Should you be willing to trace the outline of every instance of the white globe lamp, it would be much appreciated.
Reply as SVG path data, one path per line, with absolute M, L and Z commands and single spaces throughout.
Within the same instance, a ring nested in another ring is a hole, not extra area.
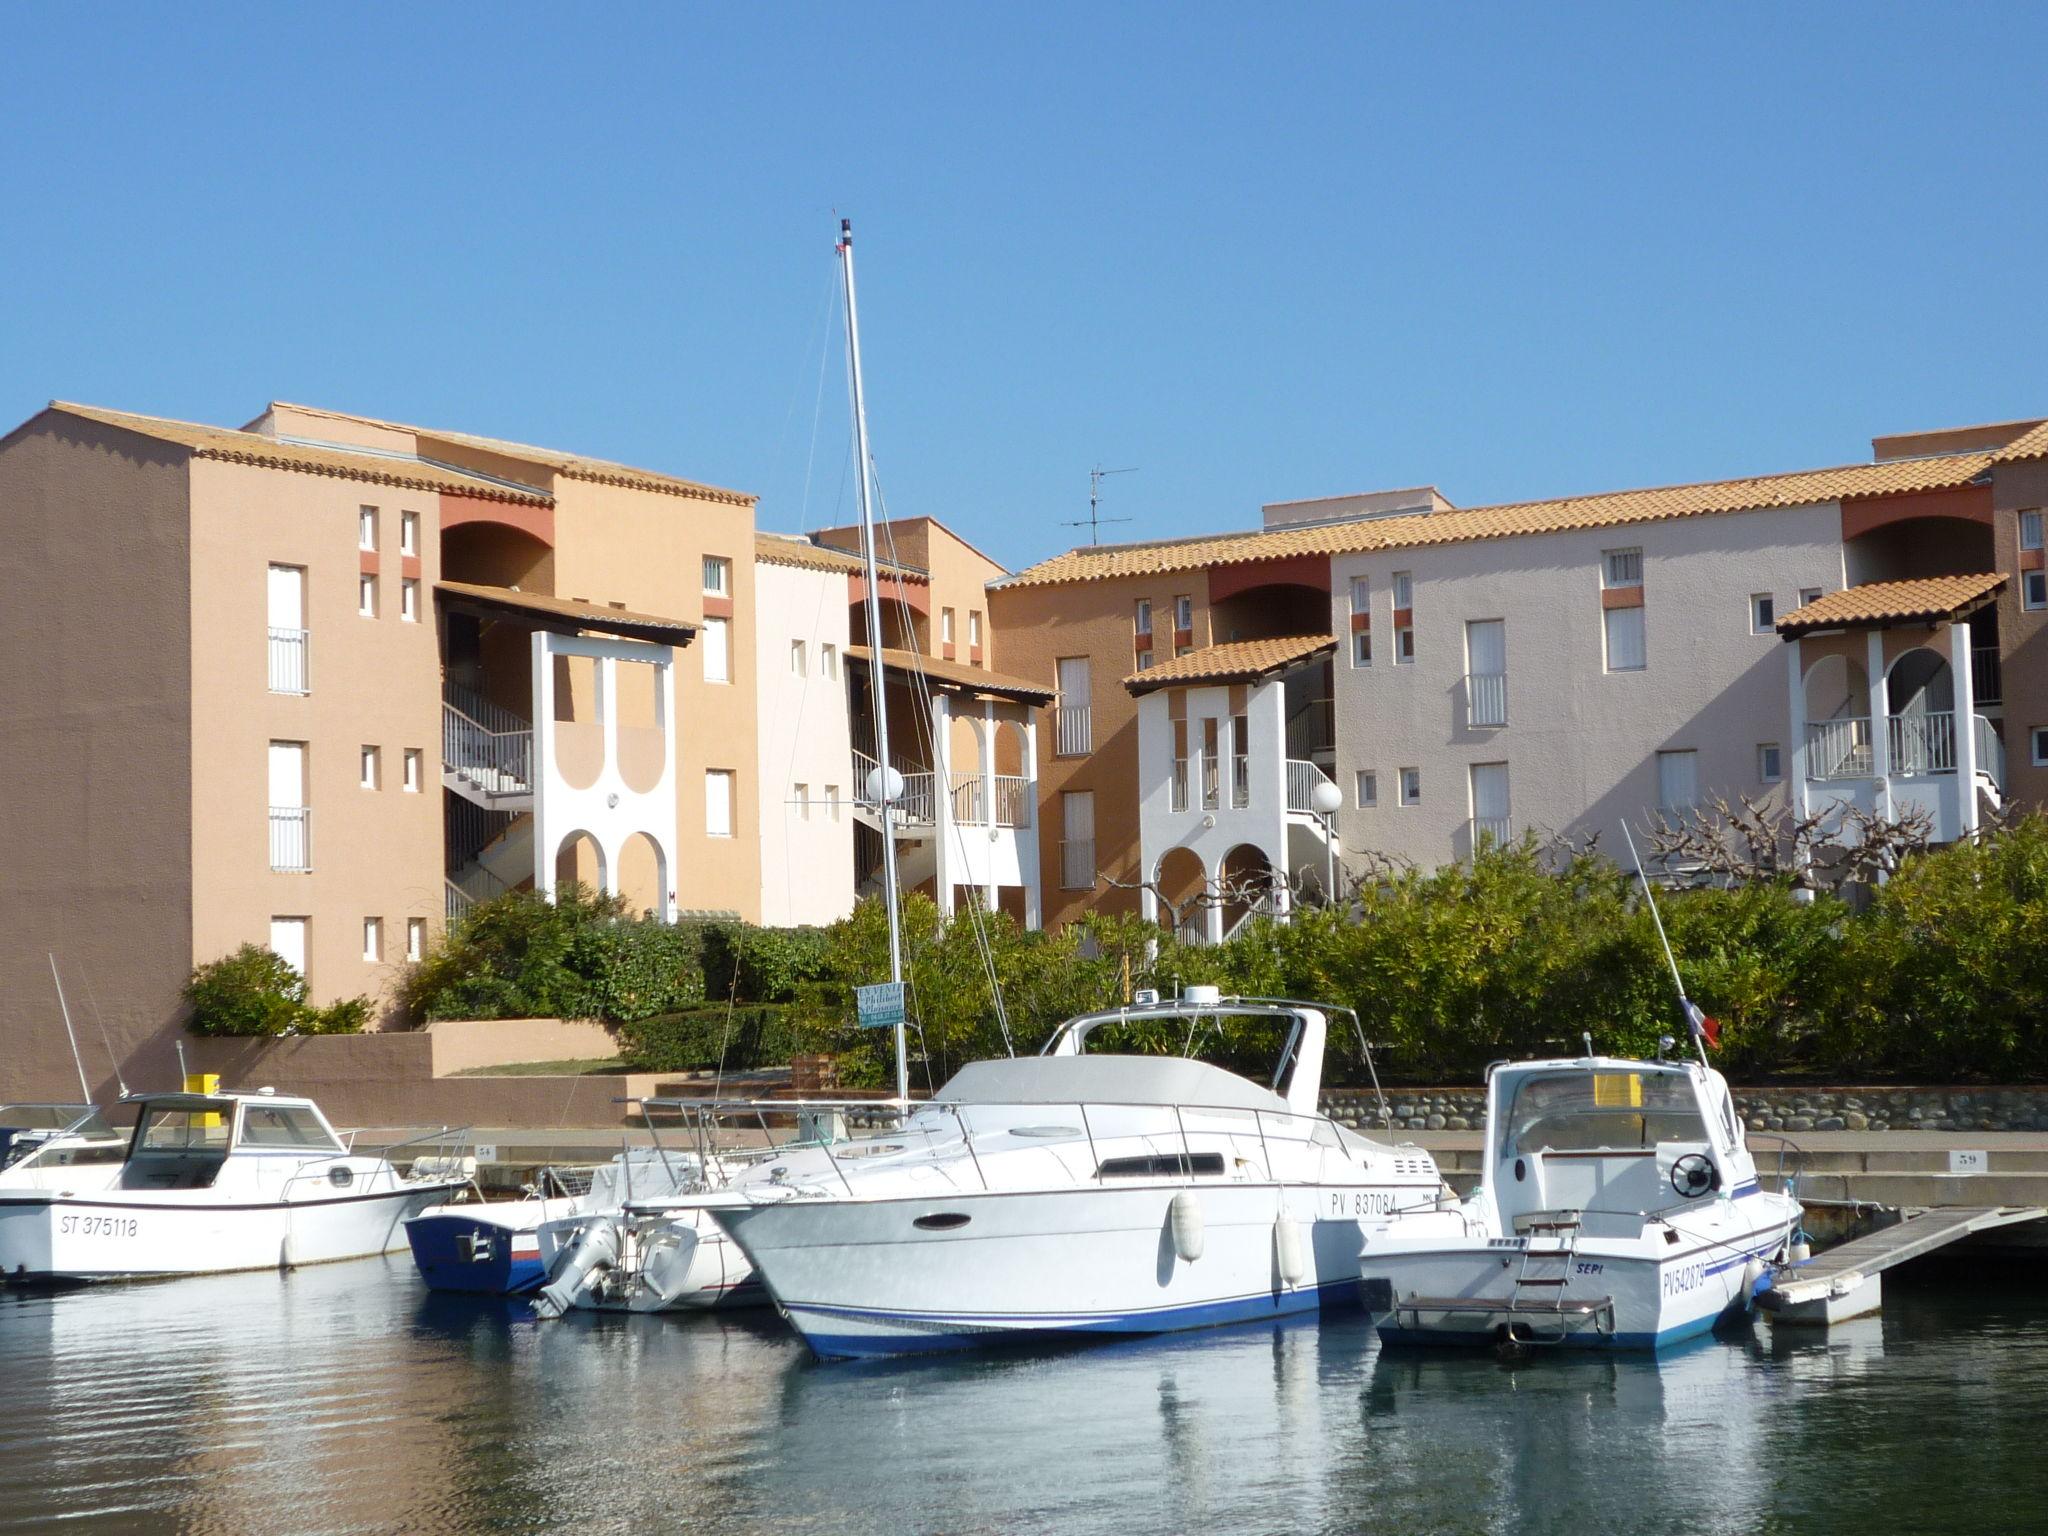
M 902 797 L 904 786 L 904 779 L 901 773 L 893 768 L 877 767 L 868 774 L 865 787 L 870 802 L 877 804 L 893 804 Z
M 1312 790 L 1312 802 L 1316 811 L 1325 817 L 1332 816 L 1342 805 L 1342 793 L 1336 784 L 1325 778 L 1318 781 Z

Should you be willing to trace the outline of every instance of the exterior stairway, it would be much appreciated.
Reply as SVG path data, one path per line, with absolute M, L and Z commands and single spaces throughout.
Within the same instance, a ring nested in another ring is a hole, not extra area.
M 534 800 L 533 737 L 531 722 L 452 682 L 444 682 L 443 758 L 443 786 L 473 804 L 491 811 L 531 811 Z

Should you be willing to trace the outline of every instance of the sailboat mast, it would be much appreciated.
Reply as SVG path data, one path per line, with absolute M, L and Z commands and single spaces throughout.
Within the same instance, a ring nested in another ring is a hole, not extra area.
M 876 556 L 870 481 L 870 459 L 859 343 L 854 268 L 850 219 L 841 219 L 841 236 L 837 249 L 843 274 L 861 528 L 861 547 L 867 591 L 866 618 L 870 656 L 870 699 L 876 739 L 878 794 L 883 826 L 884 892 L 888 926 L 891 981 L 903 982 L 898 875 L 893 827 L 895 792 L 890 782 L 891 764 L 883 681 L 884 675 L 881 618 L 882 589 Z M 900 1011 L 895 1026 L 897 1097 L 908 1100 L 907 1039 L 904 1019 Z

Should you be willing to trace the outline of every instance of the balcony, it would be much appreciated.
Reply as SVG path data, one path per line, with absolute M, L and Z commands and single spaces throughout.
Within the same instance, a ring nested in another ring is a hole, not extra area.
M 1507 676 L 1504 672 L 1468 674 L 1465 679 L 1468 728 L 1504 728 L 1507 724 Z
M 1971 659 L 1974 700 L 1981 705 L 2002 705 L 2002 667 L 2000 651 L 1997 645 L 1972 647 Z
M 1870 719 L 1866 717 L 1839 717 L 1824 721 L 1809 721 L 1806 727 L 1807 777 L 1814 780 L 1854 779 L 1872 776 L 1874 759 Z
M 309 650 L 309 631 L 302 629 L 273 627 L 268 629 L 268 689 L 275 694 L 305 695 L 310 692 Z
M 272 806 L 269 810 L 269 835 L 270 867 L 273 872 L 292 873 L 310 873 L 312 868 L 310 857 L 310 808 L 303 806 L 290 807 Z
M 985 808 L 989 786 L 992 785 L 995 805 L 994 827 L 1020 829 L 1030 826 L 1031 781 L 1021 776 L 997 775 L 987 782 L 979 774 L 956 775 L 952 791 L 952 817 L 960 825 L 986 826 L 991 824 Z
M 1487 846 L 1505 847 L 1512 839 L 1511 817 L 1507 816 L 1474 816 L 1469 823 L 1469 835 L 1472 849 L 1476 852 Z
M 1958 771 L 1954 712 L 1942 711 L 1888 717 L 1886 739 L 1889 776 L 1896 778 L 1929 777 Z M 1847 717 L 1807 724 L 1807 779 L 1817 781 L 1867 779 L 1875 775 L 1875 755 L 1869 717 Z M 1978 771 L 2002 790 L 2004 782 L 2004 747 L 1989 721 L 1981 715 L 1973 718 Z
M 935 822 L 935 773 L 899 761 L 895 768 L 903 782 L 901 791 L 893 805 L 893 821 L 896 826 L 929 826 Z M 853 753 L 853 797 L 855 808 L 879 819 L 883 803 L 871 793 L 869 781 L 878 766 L 876 758 L 856 749 Z
M 1092 726 L 1090 706 L 1086 703 L 1072 704 L 1061 702 L 1055 706 L 1055 756 L 1083 756 L 1092 752 Z

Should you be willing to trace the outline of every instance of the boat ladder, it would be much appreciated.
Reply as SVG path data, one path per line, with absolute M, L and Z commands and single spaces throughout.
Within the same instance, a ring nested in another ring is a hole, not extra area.
M 1526 1238 L 1507 1308 L 1506 1328 L 1511 1341 L 1522 1343 L 1558 1343 L 1572 1330 L 1569 1324 L 1609 1311 L 1606 1297 L 1594 1303 L 1567 1297 L 1582 1226 L 1581 1214 L 1572 1210 L 1539 1214 L 1523 1226 Z

